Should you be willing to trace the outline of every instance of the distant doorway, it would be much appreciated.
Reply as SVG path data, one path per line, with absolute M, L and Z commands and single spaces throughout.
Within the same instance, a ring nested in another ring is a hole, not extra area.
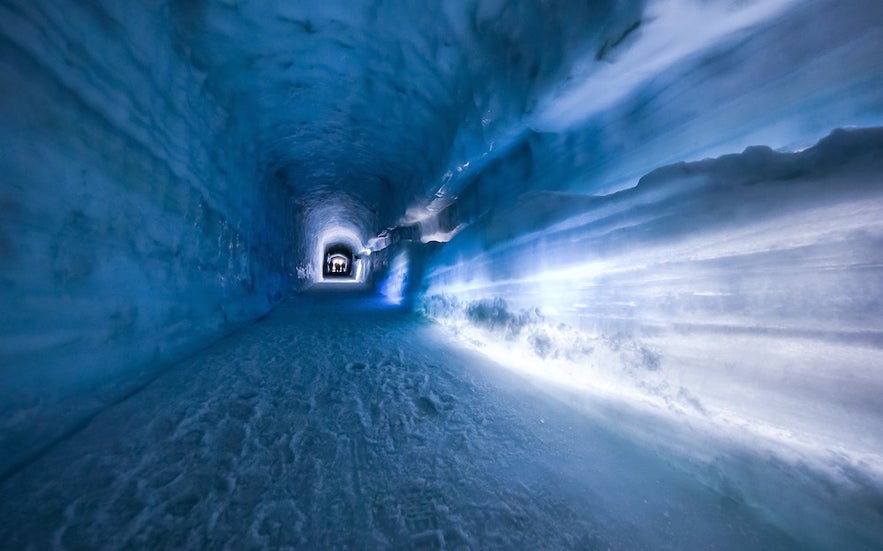
M 334 245 L 327 248 L 324 256 L 323 271 L 324 278 L 351 278 L 353 274 L 353 253 L 346 245 Z

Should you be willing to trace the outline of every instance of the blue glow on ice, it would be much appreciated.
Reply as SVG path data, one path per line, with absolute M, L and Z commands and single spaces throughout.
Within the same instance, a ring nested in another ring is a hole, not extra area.
M 385 280 L 379 285 L 379 290 L 389 303 L 394 304 L 401 304 L 405 297 L 405 293 L 408 283 L 408 258 L 407 253 L 401 252 L 395 256 L 389 267 L 389 273 Z
M 647 176 L 637 188 L 601 198 L 540 193 L 459 233 L 428 270 L 425 310 L 469 344 L 506 366 L 562 386 L 631 405 L 755 449 L 769 449 L 790 461 L 834 473 L 843 468 L 857 468 L 883 480 L 883 439 L 875 428 L 883 415 L 877 396 L 883 389 L 876 366 L 883 364 L 883 351 L 877 346 L 883 327 L 872 315 L 883 301 L 883 290 L 877 284 L 883 264 L 883 189 L 878 184 L 883 148 L 883 130 L 837 131 L 817 145 L 798 154 L 779 154 L 763 147 L 700 163 L 667 167 Z M 518 219 L 522 230 L 510 237 L 506 230 Z M 574 213 L 562 216 L 562 204 Z M 838 380 L 837 398 L 830 381 Z M 800 380 L 799 392 L 789 381 Z

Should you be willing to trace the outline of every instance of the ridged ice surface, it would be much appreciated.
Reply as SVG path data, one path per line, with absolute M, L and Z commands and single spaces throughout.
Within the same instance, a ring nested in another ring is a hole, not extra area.
M 491 363 L 456 348 L 429 323 L 361 296 L 302 297 L 277 309 L 267 318 L 173 368 L 142 391 L 94 418 L 88 426 L 0 485 L 0 536 L 5 545 L 16 549 L 193 549 L 347 548 L 352 549 L 806 549 L 802 534 L 785 534 L 766 514 L 744 502 L 736 489 L 719 491 L 696 481 L 672 456 L 639 447 L 616 434 L 616 428 L 549 396 Z
M 883 184 L 883 128 L 834 132 L 817 145 L 799 153 L 777 153 L 767 148 L 750 148 L 739 154 L 664 167 L 644 177 L 635 188 L 602 197 L 537 192 L 507 210 L 501 208 L 460 233 L 434 257 L 425 277 L 424 310 L 482 352 L 533 377 L 550 380 L 648 411 L 660 422 L 682 426 L 677 437 L 656 431 L 657 423 L 630 424 L 625 430 L 699 458 L 706 456 L 703 437 L 729 442 L 753 455 L 775 457 L 798 472 L 823 473 L 866 497 L 842 503 L 845 511 L 864 500 L 878 525 L 883 497 L 883 377 L 883 315 Z M 778 498 L 746 477 L 743 491 L 768 504 Z M 788 513 L 797 524 L 801 513 Z

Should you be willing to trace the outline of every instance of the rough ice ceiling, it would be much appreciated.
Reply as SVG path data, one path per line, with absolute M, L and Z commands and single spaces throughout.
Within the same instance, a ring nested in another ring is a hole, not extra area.
M 348 249 L 362 281 L 458 330 L 491 354 L 518 349 L 541 363 L 541 375 L 645 407 L 654 414 L 752 435 L 800 461 L 883 480 L 883 376 L 883 132 L 883 5 L 878 0 L 326 1 L 241 0 L 90 2 L 3 0 L 0 4 L 0 456 L 0 473 L 10 473 L 96 411 L 145 384 L 164 366 L 265 313 L 296 290 L 322 283 L 328 246 Z

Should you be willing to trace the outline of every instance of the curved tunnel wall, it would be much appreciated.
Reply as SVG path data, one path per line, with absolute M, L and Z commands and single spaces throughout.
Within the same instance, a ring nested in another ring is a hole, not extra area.
M 3 311 L 0 353 L 3 425 L 1 470 L 5 472 L 150 377 L 163 362 L 177 358 L 269 309 L 290 288 L 318 280 L 323 244 L 343 240 L 359 251 L 384 228 L 394 227 L 410 205 L 434 194 L 433 183 L 452 149 L 469 149 L 516 116 L 537 82 L 550 82 L 570 50 L 596 31 L 615 34 L 629 14 L 609 22 L 609 4 L 550 12 L 545 19 L 531 3 L 504 8 L 472 2 L 305 3 L 147 2 L 8 2 L 0 6 L 2 114 L 0 169 L 3 175 L 0 251 Z M 544 64 L 527 41 L 535 34 L 558 39 Z M 365 263 L 364 279 L 374 281 L 370 268 L 388 263 L 383 253 Z
M 0 8 L 0 136 L 2 187 L 0 226 L 0 304 L 0 415 L 2 419 L 0 473 L 7 470 L 96 411 L 152 377 L 159 366 L 199 347 L 278 302 L 288 288 L 289 191 L 271 184 L 262 185 L 252 140 L 252 123 L 231 97 L 218 93 L 186 57 L 187 47 L 174 32 L 169 13 L 161 5 L 58 2 L 5 2 Z
M 620 423 L 624 408 L 611 405 L 618 429 L 646 442 L 690 456 L 689 469 L 711 487 L 737 486 L 747 501 L 773 504 L 792 491 L 823 495 L 842 515 L 871 524 L 875 515 L 857 494 L 878 494 L 883 468 L 880 439 L 883 350 L 881 278 L 883 138 L 883 59 L 879 56 L 883 10 L 877 2 L 758 2 L 752 7 L 780 6 L 748 26 L 728 29 L 696 49 L 669 56 L 681 41 L 666 42 L 666 14 L 647 19 L 618 46 L 570 71 L 575 77 L 544 96 L 497 152 L 453 158 L 430 214 L 417 223 L 425 236 L 447 241 L 430 260 L 421 288 L 422 311 L 449 327 L 478 350 L 525 374 L 593 394 L 599 403 L 625 404 L 642 413 Z M 783 489 L 740 461 L 734 449 L 765 453 L 786 465 L 825 474 Z M 810 535 L 834 549 L 838 538 L 821 517 Z M 805 520 L 781 507 L 776 521 L 800 527 Z M 686 44 L 708 31 L 673 24 L 689 35 Z M 714 30 L 721 22 L 707 15 L 702 24 Z M 714 2 L 691 8 L 716 10 L 727 4 Z M 827 486 L 857 490 L 836 495 Z M 870 541 L 873 529 L 855 529 Z M 647 3 L 650 12 L 664 3 Z

